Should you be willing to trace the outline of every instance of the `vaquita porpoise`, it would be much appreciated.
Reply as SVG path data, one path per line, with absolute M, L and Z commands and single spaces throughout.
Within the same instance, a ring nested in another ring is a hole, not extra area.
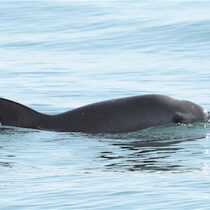
M 156 94 L 146 95 L 136 96 L 104 101 L 83 106 L 60 114 L 50 115 L 40 113 L 20 104 L 6 99 L 0 98 L 0 120 L 2 125 L 45 130 L 69 132 L 103 133 L 119 133 L 132 132 L 151 127 L 170 124 L 187 123 L 192 123 L 198 121 L 208 121 L 208 112 L 200 106 L 192 102 L 183 100 L 178 100 L 167 96 Z

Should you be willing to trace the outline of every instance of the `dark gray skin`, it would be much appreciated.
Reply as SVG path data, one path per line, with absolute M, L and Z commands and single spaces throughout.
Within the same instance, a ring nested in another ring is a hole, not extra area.
M 208 113 L 200 106 L 189 101 L 177 100 L 168 96 L 151 94 L 152 95 L 146 95 L 130 97 L 105 101 L 88 105 L 63 113 L 56 115 L 46 115 L 35 111 L 29 108 L 15 102 L 0 98 L 0 120 L 3 125 L 37 129 L 46 130 L 75 132 L 98 133 L 114 133 L 131 132 L 155 126 L 183 123 L 192 123 L 198 121 L 208 121 Z

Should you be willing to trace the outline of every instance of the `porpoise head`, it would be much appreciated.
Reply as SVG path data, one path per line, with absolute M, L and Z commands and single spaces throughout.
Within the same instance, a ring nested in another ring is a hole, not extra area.
M 177 100 L 177 108 L 174 114 L 173 119 L 173 123 L 192 123 L 197 121 L 206 122 L 209 120 L 209 116 L 207 110 L 206 110 L 202 107 L 201 106 L 190 101 L 181 100 Z

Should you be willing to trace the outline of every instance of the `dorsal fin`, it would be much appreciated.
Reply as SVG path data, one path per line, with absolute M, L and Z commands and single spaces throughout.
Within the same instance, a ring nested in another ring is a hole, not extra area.
M 37 121 L 43 116 L 42 114 L 31 109 L 23 105 L 16 102 L 11 101 L 3 98 L 0 98 L 0 120 L 2 125 L 14 126 L 23 127 L 33 128 L 34 127 L 33 124 L 37 124 Z

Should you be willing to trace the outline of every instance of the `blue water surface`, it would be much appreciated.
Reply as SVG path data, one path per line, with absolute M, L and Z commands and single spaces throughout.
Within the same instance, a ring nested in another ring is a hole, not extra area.
M 201 1 L 179 0 L 175 1 L 125 0 L 81 0 L 2 0 L 0 6 L 0 96 L 26 105 L 41 112 L 52 114 L 63 112 L 79 106 L 107 99 L 153 93 L 165 94 L 174 97 L 193 101 L 203 106 L 210 111 L 210 99 L 209 95 L 210 85 L 210 1 Z M 153 128 L 133 133 L 109 135 L 95 135 L 76 133 L 63 133 L 14 128 L 0 127 L 0 209 L 79 209 L 104 210 L 117 209 L 122 210 L 189 209 L 210 210 L 210 157 L 209 144 L 210 127 L 200 123 L 191 125 Z

